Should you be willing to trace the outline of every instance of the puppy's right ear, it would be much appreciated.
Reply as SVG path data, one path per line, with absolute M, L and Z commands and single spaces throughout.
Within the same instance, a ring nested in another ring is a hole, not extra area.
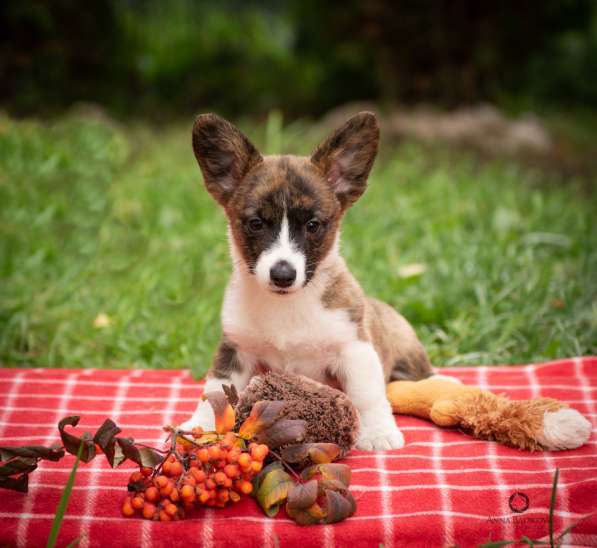
M 248 171 L 262 160 L 261 155 L 245 135 L 229 122 L 215 114 L 203 114 L 198 116 L 194 123 L 192 140 L 194 153 L 201 169 L 206 187 L 212 195 L 222 206 L 226 206 L 226 204 Z

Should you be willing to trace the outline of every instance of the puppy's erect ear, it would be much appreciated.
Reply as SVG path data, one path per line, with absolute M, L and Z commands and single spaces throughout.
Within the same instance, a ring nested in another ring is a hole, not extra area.
M 343 208 L 347 208 L 359 198 L 365 190 L 367 182 L 367 178 L 372 166 L 377 152 L 379 137 L 379 128 L 375 115 L 370 112 L 361 112 L 350 119 L 319 145 L 311 157 L 311 161 L 322 171 L 326 179 L 333 189 Z
M 214 114 L 203 114 L 198 116 L 194 123 L 192 140 L 194 152 L 202 172 L 206 188 L 221 205 L 224 207 L 248 171 L 262 160 L 261 155 L 247 137 L 228 121 Z

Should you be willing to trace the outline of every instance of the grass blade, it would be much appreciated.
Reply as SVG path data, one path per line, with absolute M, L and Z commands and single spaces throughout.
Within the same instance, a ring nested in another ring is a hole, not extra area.
M 550 503 L 549 514 L 549 534 L 550 544 L 551 548 L 555 548 L 554 537 L 554 530 L 553 517 L 555 506 L 556 497 L 557 491 L 557 485 L 559 477 L 559 468 L 556 468 L 556 471 L 554 477 Z
M 70 497 L 74 483 L 76 473 L 80 460 L 84 445 L 83 441 L 79 447 L 75 461 L 59 502 L 48 540 L 47 548 L 54 548 L 60 529 L 61 525 Z

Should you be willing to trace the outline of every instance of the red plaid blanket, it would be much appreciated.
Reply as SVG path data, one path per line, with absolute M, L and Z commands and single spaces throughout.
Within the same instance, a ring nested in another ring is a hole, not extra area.
M 121 517 L 120 506 L 131 465 L 112 471 L 102 458 L 80 466 L 58 542 L 61 547 L 78 538 L 81 546 L 252 546 L 379 546 L 475 546 L 485 541 L 526 537 L 545 538 L 548 533 L 548 512 L 552 479 L 557 466 L 561 471 L 554 523 L 557 532 L 577 522 L 566 543 L 585 546 L 597 546 L 597 439 L 594 433 L 586 446 L 570 452 L 528 453 L 473 439 L 457 431 L 445 430 L 419 419 L 402 416 L 395 418 L 405 435 L 406 446 L 400 450 L 372 453 L 353 451 L 345 461 L 352 467 L 357 513 L 351 518 L 336 525 L 299 527 L 280 513 L 276 519 L 266 518 L 250 497 L 228 509 L 203 511 L 197 518 L 169 524 Z M 81 414 L 81 426 L 94 430 L 108 416 L 138 441 L 158 445 L 163 438 L 160 426 L 189 418 L 203 387 L 192 380 L 186 371 L 1 369 L 0 374 L 0 445 L 47 444 L 58 440 L 56 422 L 66 415 Z M 546 395 L 564 400 L 597 424 L 597 358 L 581 358 L 541 364 L 513 367 L 450 368 L 444 372 L 519 399 Z M 69 456 L 57 463 L 43 461 L 32 475 L 28 495 L 4 491 L 0 500 L 0 546 L 39 547 L 46 543 L 54 513 L 74 458 Z M 515 513 L 509 506 L 509 497 L 518 492 L 527 495 L 530 507 L 523 513 Z

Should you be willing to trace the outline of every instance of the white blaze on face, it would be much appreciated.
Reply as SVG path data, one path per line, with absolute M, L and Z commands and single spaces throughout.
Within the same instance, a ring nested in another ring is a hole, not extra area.
M 262 252 L 257 262 L 255 270 L 256 275 L 259 282 L 263 287 L 275 290 L 276 288 L 270 278 L 270 271 L 273 266 L 280 261 L 286 261 L 296 270 L 296 278 L 291 286 L 282 289 L 287 292 L 293 292 L 298 290 L 304 285 L 306 278 L 306 263 L 304 254 L 291 239 L 288 220 L 286 213 L 284 213 L 278 237 L 270 247 Z

